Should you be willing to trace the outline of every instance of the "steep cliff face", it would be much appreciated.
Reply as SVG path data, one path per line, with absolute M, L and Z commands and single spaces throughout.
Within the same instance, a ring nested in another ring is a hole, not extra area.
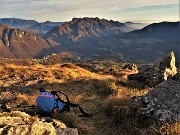
M 23 30 L 17 29 L 14 28 L 6 25 L 1 24 L 0 27 L 0 57 L 10 57 L 23 58 L 34 57 L 38 55 L 42 52 L 41 51 L 50 49 L 52 47 L 57 45 L 54 43 L 50 46 L 47 41 L 41 38 L 37 35 Z

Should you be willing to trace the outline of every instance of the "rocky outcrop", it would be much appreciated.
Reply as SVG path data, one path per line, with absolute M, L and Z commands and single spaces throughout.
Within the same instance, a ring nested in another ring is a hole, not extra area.
M 175 65 L 175 57 L 173 52 L 172 52 L 166 56 L 165 57 L 160 59 L 149 65 L 146 65 L 144 66 L 140 69 L 139 70 L 138 74 L 133 74 L 128 76 L 128 79 L 132 80 L 136 80 L 142 82 L 151 87 L 153 87 L 158 84 L 164 81 L 173 76 L 177 73 L 177 69 Z
M 134 64 L 128 63 L 124 63 L 123 65 L 123 69 L 134 70 L 138 72 L 138 70 L 137 65 L 133 63 Z
M 57 120 L 47 117 L 40 118 L 38 117 L 33 117 L 29 115 L 24 112 L 16 111 L 14 111 L 10 113 L 5 112 L 1 113 L 0 114 L 0 134 L 17 135 L 25 134 L 34 135 L 45 135 L 43 134 L 50 135 L 54 135 L 58 134 L 65 135 L 78 135 L 78 130 L 73 128 L 68 128 L 61 122 Z
M 159 121 L 161 121 L 176 122 L 180 120 L 180 80 L 180 73 L 177 73 L 175 76 L 167 81 L 163 82 L 150 91 L 145 95 L 144 96 L 139 98 L 143 103 L 142 107 L 138 110 L 140 114 L 142 114 L 146 116 L 151 117 Z

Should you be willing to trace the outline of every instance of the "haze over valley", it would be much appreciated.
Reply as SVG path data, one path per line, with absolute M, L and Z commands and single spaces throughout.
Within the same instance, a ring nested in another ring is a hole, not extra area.
M 52 22 L 48 21 L 40 23 L 34 20 L 28 20 L 13 18 L 4 18 L 0 19 L 1 35 L 1 57 L 18 58 L 41 58 L 54 53 L 58 54 L 64 51 L 71 53 L 80 59 L 111 59 L 117 61 L 129 61 L 137 63 L 148 63 L 152 62 L 157 59 L 164 56 L 170 52 L 174 52 L 177 59 L 177 65 L 179 61 L 178 46 L 179 48 L 179 32 L 178 28 L 179 26 L 179 22 L 164 22 L 149 24 L 143 24 L 130 22 L 122 23 L 116 21 L 97 18 L 90 18 L 86 17 L 84 18 L 74 18 L 68 22 Z

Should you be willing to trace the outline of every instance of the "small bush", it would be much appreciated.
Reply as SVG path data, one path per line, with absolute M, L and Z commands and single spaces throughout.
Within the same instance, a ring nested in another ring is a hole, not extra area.
M 94 87 L 92 88 L 95 92 L 96 90 L 97 95 L 101 97 L 101 98 L 105 98 L 111 95 L 115 94 L 115 90 L 113 90 L 110 84 L 111 84 L 111 81 L 105 80 L 100 80 L 94 79 L 93 82 L 92 86 Z

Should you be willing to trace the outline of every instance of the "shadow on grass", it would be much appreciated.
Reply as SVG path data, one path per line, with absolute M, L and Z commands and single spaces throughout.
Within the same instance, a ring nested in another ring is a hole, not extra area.
M 45 81 L 41 80 L 36 83 L 35 84 L 26 86 L 22 84 L 22 85 L 18 83 L 19 84 L 14 84 L 8 87 L 0 87 L 0 91 L 2 95 L 2 91 L 3 92 L 7 94 L 7 96 L 5 96 L 1 99 L 0 104 L 12 104 L 19 100 L 17 96 L 18 94 L 22 94 L 25 96 L 31 96 L 38 95 L 39 93 L 39 88 L 44 87 L 47 91 L 58 90 L 65 92 L 70 98 L 70 100 L 79 95 L 83 96 L 82 97 L 82 100 L 86 100 L 86 95 L 88 99 L 88 97 L 92 97 L 94 96 L 98 98 L 105 98 L 112 94 L 115 94 L 112 88 L 110 87 L 109 82 L 111 82 L 111 80 L 106 80 L 90 79 L 86 79 L 84 80 L 73 80 L 62 83 L 49 83 Z M 28 104 L 29 101 L 27 99 L 26 103 L 24 100 L 24 104 Z
M 107 117 L 108 117 L 117 129 L 116 132 L 123 135 L 138 135 L 142 134 L 149 135 L 158 135 L 151 127 L 154 123 L 153 119 L 149 118 L 151 117 L 146 117 L 137 113 L 137 110 L 140 108 L 141 104 L 142 103 L 135 103 L 133 100 L 129 99 L 121 99 L 112 98 L 114 99 L 109 99 L 104 101 L 103 104 L 102 109 Z
M 140 89 L 138 90 L 148 88 L 148 86 L 140 82 L 132 80 L 128 80 L 127 82 L 119 80 L 115 82 L 117 83 L 115 84 L 120 85 L 128 88 L 135 89 Z

